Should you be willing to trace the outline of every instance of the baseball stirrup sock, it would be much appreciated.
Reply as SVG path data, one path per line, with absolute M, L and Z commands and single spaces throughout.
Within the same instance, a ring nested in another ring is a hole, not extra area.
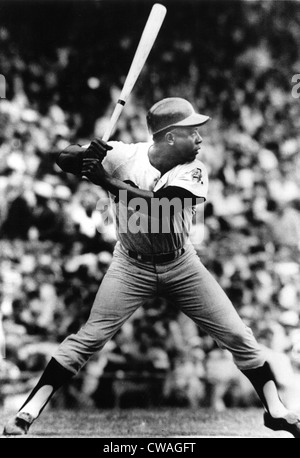
M 20 409 L 19 412 L 23 411 L 31 414 L 34 418 L 38 417 L 53 395 L 59 388 L 71 379 L 74 375 L 74 373 L 66 369 L 62 366 L 53 358 L 52 358 L 47 366 L 44 371 L 39 381 L 35 387 L 32 391 L 27 399 Z
M 274 392 L 276 389 L 275 398 L 273 394 L 269 397 L 273 397 L 272 401 L 276 403 L 281 402 L 277 389 L 276 382 L 272 371 L 268 362 L 265 362 L 263 366 L 254 369 L 244 370 L 241 371 L 249 380 L 251 382 L 264 406 L 270 414 L 270 407 L 265 395 L 264 390 L 265 385 L 266 386 L 267 382 L 273 382 L 275 386 L 274 387 Z

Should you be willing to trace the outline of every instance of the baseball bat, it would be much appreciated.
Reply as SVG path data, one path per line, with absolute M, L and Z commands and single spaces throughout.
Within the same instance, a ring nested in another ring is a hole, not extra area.
M 165 6 L 158 3 L 153 5 L 138 45 L 125 81 L 118 101 L 115 107 L 102 139 L 106 142 L 108 141 L 125 105 L 142 69 L 153 46 L 163 22 L 167 11 Z

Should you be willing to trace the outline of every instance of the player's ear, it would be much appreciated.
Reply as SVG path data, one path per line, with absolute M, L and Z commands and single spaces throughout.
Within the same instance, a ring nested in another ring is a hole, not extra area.
M 165 139 L 168 144 L 170 145 L 174 145 L 174 136 L 172 132 L 167 132 L 165 135 Z

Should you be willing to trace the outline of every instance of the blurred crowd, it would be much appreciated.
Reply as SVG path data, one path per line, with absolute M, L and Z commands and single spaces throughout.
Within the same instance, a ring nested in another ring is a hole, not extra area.
M 196 214 L 191 239 L 201 259 L 226 291 L 245 323 L 250 325 L 260 344 L 265 348 L 283 394 L 289 402 L 300 404 L 300 322 L 300 158 L 300 103 L 291 96 L 291 77 L 300 61 L 296 45 L 299 40 L 299 15 L 291 19 L 288 8 L 276 13 L 271 7 L 252 3 L 240 21 L 243 26 L 230 29 L 234 58 L 219 60 L 229 50 L 218 48 L 215 61 L 206 61 L 204 76 L 196 38 L 189 40 L 179 34 L 168 52 L 162 53 L 155 62 L 155 70 L 142 77 L 148 84 L 145 93 L 138 86 L 121 118 L 113 139 L 129 142 L 149 140 L 145 120 L 146 108 L 161 97 L 176 95 L 188 98 L 196 107 L 212 117 L 212 121 L 203 128 L 204 143 L 199 158 L 207 164 L 210 178 L 209 194 L 204 213 Z M 98 201 L 109 203 L 108 195 L 103 189 L 64 173 L 57 167 L 55 161 L 59 152 L 72 142 L 84 144 L 92 137 L 103 134 L 113 104 L 118 95 L 118 80 L 102 92 L 100 107 L 95 110 L 102 81 L 91 72 L 85 76 L 84 90 L 78 95 L 81 100 L 80 109 L 69 102 L 67 79 L 87 49 L 60 44 L 50 57 L 32 54 L 15 39 L 8 25 L 0 27 L 1 58 L 0 67 L 8 82 L 7 98 L 0 101 L 0 305 L 2 321 L 0 329 L 0 349 L 5 358 L 0 361 L 0 403 L 24 395 L 61 341 L 86 321 L 98 287 L 111 261 L 115 240 L 113 217 L 105 221 L 97 205 Z M 228 406 L 257 404 L 257 398 L 246 380 L 237 371 L 230 356 L 163 298 L 157 298 L 138 310 L 100 354 L 94 356 L 70 386 L 63 390 L 53 403 L 73 407 L 79 404 L 101 407 L 148 405 L 212 406 L 219 410 Z M 274 14 L 274 19 L 268 31 L 250 40 L 245 31 L 262 21 L 266 14 Z M 127 35 L 117 43 L 120 55 L 129 48 Z M 224 28 L 230 17 L 230 9 L 219 15 L 219 25 Z M 91 47 L 85 58 L 90 63 L 96 58 Z M 279 30 L 290 47 L 282 49 Z M 207 43 L 214 46 L 214 38 L 212 30 Z

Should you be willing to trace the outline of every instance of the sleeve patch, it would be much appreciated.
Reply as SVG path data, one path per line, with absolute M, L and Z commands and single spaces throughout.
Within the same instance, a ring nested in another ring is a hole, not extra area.
M 201 169 L 197 167 L 198 168 L 193 169 L 191 173 L 193 183 L 194 182 L 203 184 L 203 173 Z

